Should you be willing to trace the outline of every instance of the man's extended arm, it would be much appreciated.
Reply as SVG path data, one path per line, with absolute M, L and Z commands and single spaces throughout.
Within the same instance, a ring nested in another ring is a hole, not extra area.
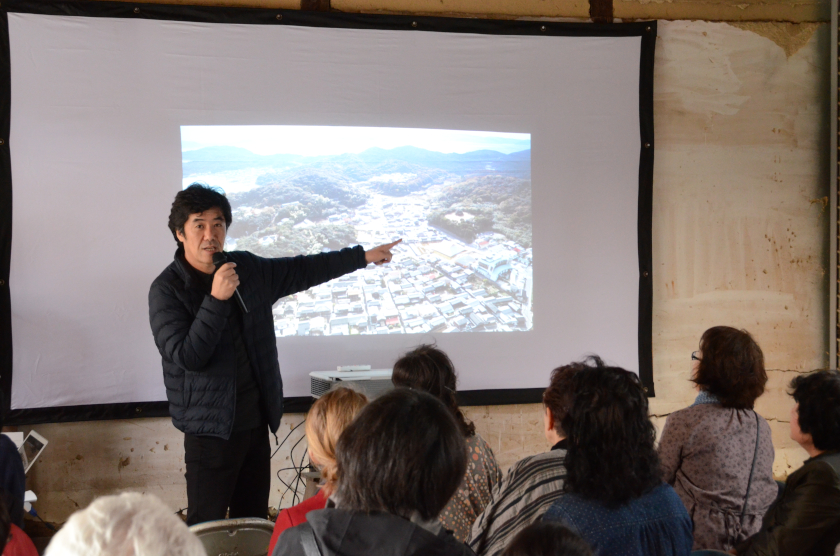
M 381 264 L 391 261 L 392 255 L 390 249 L 402 240 L 374 248 L 366 252 L 361 246 L 320 254 L 276 259 L 262 259 L 264 278 L 272 293 L 272 303 L 285 296 L 305 290 L 343 275 L 365 267 L 368 263 Z

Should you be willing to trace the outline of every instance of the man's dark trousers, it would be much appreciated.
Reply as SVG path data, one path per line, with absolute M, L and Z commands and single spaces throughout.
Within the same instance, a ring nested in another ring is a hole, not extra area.
M 270 484 L 270 446 L 267 426 L 263 425 L 255 429 L 233 432 L 229 440 L 211 436 L 197 436 L 186 433 L 184 440 L 188 503 L 187 520 L 188 525 L 225 518 L 229 507 L 229 518 L 254 517 L 267 519 Z

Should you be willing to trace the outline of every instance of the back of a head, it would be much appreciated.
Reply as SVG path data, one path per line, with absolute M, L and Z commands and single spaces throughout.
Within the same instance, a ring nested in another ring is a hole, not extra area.
M 790 384 L 791 394 L 799 405 L 798 412 L 798 421 L 800 430 L 804 433 L 811 435 L 815 447 L 821 451 L 831 451 L 840 450 L 840 373 L 836 370 L 821 370 L 809 374 L 796 376 Z
M 586 360 L 587 369 L 577 372 L 573 378 L 574 402 L 563 423 L 563 429 L 568 433 L 569 446 L 565 461 L 567 472 L 565 490 L 611 505 L 623 504 L 641 495 L 661 483 L 659 461 L 655 446 L 655 430 L 649 418 L 647 398 L 636 374 L 617 367 L 607 367 L 597 356 Z
M 52 539 L 45 552 L 45 556 L 206 556 L 206 552 L 197 537 L 191 533 L 184 522 L 179 518 L 162 502 L 154 496 L 135 493 L 124 493 L 119 495 L 105 496 L 97 499 L 86 508 L 73 514 L 67 522 Z
M 430 394 L 404 388 L 396 388 L 368 404 L 340 437 L 337 450 L 338 471 L 340 478 L 336 494 L 342 508 L 366 512 L 383 511 L 408 519 L 415 513 L 425 520 L 435 519 L 459 486 L 466 471 L 467 460 L 465 441 L 453 416 L 439 400 Z
M 341 434 L 368 402 L 367 397 L 362 393 L 343 386 L 330 391 L 315 401 L 307 415 L 305 428 L 310 457 L 320 469 L 324 485 L 324 494 L 329 496 L 334 489 L 338 479 L 336 456 L 336 447 Z
M 750 334 L 745 330 L 740 330 L 726 326 L 716 326 L 705 331 L 700 342 L 701 357 L 697 367 L 696 375 L 692 379 L 701 389 L 717 397 L 723 407 L 739 409 L 751 409 L 756 399 L 763 394 L 767 379 L 762 351 Z
M 562 427 L 562 422 L 569 410 L 573 402 L 573 387 L 572 382 L 573 378 L 577 372 L 588 368 L 585 363 L 577 362 L 555 368 L 550 375 L 550 381 L 549 385 L 543 393 L 543 404 L 550 409 L 555 421 L 555 431 L 561 436 L 565 438 L 566 434 Z
M 501 556 L 592 556 L 592 552 L 588 544 L 571 530 L 564 526 L 553 522 L 542 522 L 538 521 L 525 528 L 516 535 Z
M 475 425 L 468 421 L 458 407 L 456 395 L 457 377 L 453 363 L 445 352 L 431 345 L 421 345 L 404 355 L 394 364 L 392 378 L 394 385 L 398 387 L 405 387 L 426 392 L 438 398 L 452 413 L 458 422 L 464 436 L 472 436 L 475 432 Z

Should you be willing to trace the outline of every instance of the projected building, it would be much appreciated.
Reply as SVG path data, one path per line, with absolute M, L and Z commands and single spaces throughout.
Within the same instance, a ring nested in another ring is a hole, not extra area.
M 507 253 L 499 253 L 497 254 L 484 257 L 477 262 L 476 272 L 480 275 L 493 281 L 498 281 L 501 275 L 511 270 L 510 258 Z

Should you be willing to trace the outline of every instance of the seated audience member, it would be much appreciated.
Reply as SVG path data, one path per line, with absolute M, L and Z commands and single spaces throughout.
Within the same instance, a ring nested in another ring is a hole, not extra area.
M 38 556 L 37 550 L 32 541 L 25 532 L 12 522 L 2 497 L 0 497 L 0 553 L 3 556 Z
M 45 552 L 46 556 L 206 556 L 206 551 L 197 537 L 189 531 L 186 525 L 173 511 L 157 498 L 151 495 L 135 493 L 124 493 L 100 497 L 84 509 L 75 512 L 52 539 Z
M 23 509 L 25 489 L 25 473 L 21 457 L 16 445 L 8 436 L 0 434 L 0 486 L 4 491 L 2 498 L 6 505 L 12 523 L 19 527 L 23 527 Z M 5 408 L 5 395 L 0 390 L 0 407 Z M 2 428 L 4 421 L 3 409 L 0 410 L 0 430 Z
M 468 457 L 468 467 L 462 482 L 457 491 L 440 514 L 440 521 L 446 529 L 451 530 L 458 540 L 464 541 L 468 538 L 473 523 L 490 501 L 492 489 L 501 479 L 501 473 L 491 448 L 475 430 L 475 426 L 465 418 L 458 406 L 456 398 L 456 374 L 452 362 L 444 352 L 432 346 L 421 345 L 398 360 L 394 365 L 392 381 L 395 385 L 428 392 L 442 401 L 454 416 L 466 441 Z
M 314 496 L 290 508 L 282 510 L 277 518 L 269 546 L 268 553 L 272 552 L 280 534 L 287 529 L 298 525 L 306 520 L 306 514 L 310 511 L 324 508 L 328 498 L 334 490 L 337 482 L 337 467 L 335 451 L 340 435 L 367 403 L 365 395 L 348 388 L 340 387 L 329 392 L 316 400 L 307 414 L 305 428 L 310 462 L 321 470 L 322 486 Z
M 814 373 L 795 377 L 791 383 L 792 395 L 796 403 L 791 412 L 790 436 L 806 450 L 810 457 L 800 468 L 788 477 L 784 490 L 765 515 L 759 532 L 737 547 L 737 553 L 749 556 L 832 556 L 840 542 L 840 373 L 836 371 L 819 371 Z
M 403 388 L 398 388 L 384 394 L 367 405 L 341 435 L 336 452 L 339 482 L 327 508 L 310 512 L 305 523 L 288 530 L 280 537 L 272 556 L 359 556 L 382 555 L 418 556 L 471 556 L 473 552 L 442 527 L 438 519 L 439 514 L 460 484 L 467 465 L 464 439 L 457 421 L 441 402 L 427 393 Z
M 513 539 L 507 549 L 503 552 L 501 556 L 592 556 L 592 552 L 586 542 L 569 529 L 559 524 L 548 522 L 535 522 L 520 531 Z
M 658 457 L 654 446 L 656 434 L 648 415 L 648 403 L 640 381 L 635 374 L 620 368 L 605 366 L 600 359 L 593 357 L 587 360 L 589 368 L 576 373 L 572 379 L 573 402 L 562 424 L 569 440 L 565 463 L 567 472 L 564 495 L 548 509 L 542 520 L 556 522 L 567 526 L 589 543 L 594 553 L 603 556 L 681 556 L 690 554 L 693 539 L 691 520 L 674 489 L 662 481 Z
M 550 384 L 543 394 L 544 416 L 544 434 L 552 447 L 550 451 L 525 458 L 512 466 L 493 490 L 491 501 L 473 525 L 468 543 L 479 556 L 495 556 L 501 553 L 519 531 L 538 520 L 562 494 L 566 472 L 564 462 L 567 446 L 566 435 L 560 424 L 572 400 L 571 379 L 579 369 L 586 369 L 583 365 L 576 363 L 553 369 Z
M 692 518 L 694 527 L 693 550 L 710 549 L 728 551 L 761 528 L 761 519 L 779 492 L 772 473 L 774 451 L 769 424 L 753 410 L 755 400 L 763 393 L 767 378 L 761 349 L 746 331 L 723 326 L 707 329 L 700 341 L 700 351 L 692 354 L 693 370 L 691 379 L 697 386 L 700 392 L 692 406 L 671 414 L 667 419 L 660 439 L 659 454 L 665 481 L 673 486 Z

